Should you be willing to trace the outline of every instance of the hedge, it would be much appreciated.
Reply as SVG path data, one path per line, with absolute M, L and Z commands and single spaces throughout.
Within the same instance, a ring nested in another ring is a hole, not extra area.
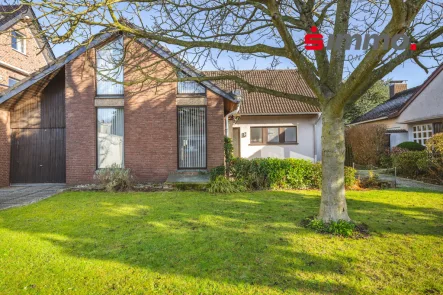
M 239 158 L 232 160 L 231 173 L 231 177 L 245 185 L 246 188 L 251 189 L 312 189 L 321 187 L 321 164 L 316 164 L 306 160 L 296 159 L 259 158 L 250 160 Z M 355 176 L 356 170 L 349 167 L 345 167 L 345 184 L 348 188 L 355 183 Z M 215 168 L 218 173 L 212 172 L 214 178 L 223 171 L 219 168 Z

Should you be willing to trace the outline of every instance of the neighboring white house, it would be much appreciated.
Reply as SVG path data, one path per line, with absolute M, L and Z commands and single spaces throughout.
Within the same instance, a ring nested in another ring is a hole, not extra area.
M 384 124 L 387 128 L 387 132 L 390 136 L 390 144 L 391 148 L 405 141 L 413 141 L 424 145 L 429 138 L 434 134 L 443 132 L 443 64 L 420 86 L 396 93 L 387 101 L 381 104 L 352 122 L 351 125 L 370 124 Z M 391 90 L 396 87 L 398 85 L 391 85 Z
M 267 94 L 255 92 L 250 93 L 244 90 L 238 91 L 239 87 L 232 81 L 217 82 L 223 89 L 239 93 L 242 100 L 238 113 L 231 117 L 227 132 L 229 137 L 233 138 L 235 156 L 239 156 L 247 159 L 272 157 L 277 158 L 297 158 L 309 160 L 315 162 L 321 160 L 321 113 L 319 107 L 297 101 L 274 96 Z M 313 93 L 296 70 L 249 70 L 231 72 L 241 77 L 253 85 L 291 93 L 314 97 Z M 230 73 L 224 72 L 210 71 L 204 73 L 208 76 L 216 76 Z

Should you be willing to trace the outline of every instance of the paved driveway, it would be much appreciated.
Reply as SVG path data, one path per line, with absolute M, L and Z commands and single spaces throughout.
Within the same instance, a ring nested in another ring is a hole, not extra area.
M 33 203 L 37 202 L 44 199 L 52 196 L 62 191 L 66 186 L 62 184 L 38 184 L 34 185 L 16 185 L 9 187 L 0 189 L 0 210 L 12 207 L 22 206 Z

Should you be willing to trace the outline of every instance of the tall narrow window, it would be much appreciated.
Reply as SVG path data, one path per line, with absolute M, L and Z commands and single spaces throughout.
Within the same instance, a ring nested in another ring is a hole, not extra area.
M 124 110 L 121 108 L 97 108 L 97 164 L 98 168 L 107 168 L 115 164 L 122 168 L 124 164 Z
M 16 31 L 12 31 L 11 34 L 11 44 L 12 48 L 22 53 L 25 53 L 26 42 L 25 37 L 24 35 Z
M 123 81 L 123 37 L 107 44 L 98 50 L 96 55 L 97 65 L 97 95 L 101 95 L 122 96 L 124 92 Z
M 206 90 L 205 87 L 198 83 L 193 81 L 180 81 L 182 82 L 178 82 L 178 91 L 176 91 L 180 94 L 204 94 Z M 188 76 L 182 72 L 178 72 L 178 78 L 184 78 Z
M 178 168 L 183 169 L 191 169 L 206 168 L 206 107 L 180 107 L 178 110 L 178 141 L 179 163 Z

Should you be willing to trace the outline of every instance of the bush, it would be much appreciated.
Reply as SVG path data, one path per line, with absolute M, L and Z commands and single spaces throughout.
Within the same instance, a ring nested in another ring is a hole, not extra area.
M 429 167 L 428 162 L 428 153 L 425 151 L 400 151 L 392 153 L 393 166 L 397 168 L 397 172 L 402 175 L 413 177 L 426 173 Z
M 217 176 L 215 180 L 214 180 L 209 183 L 207 188 L 210 193 L 233 193 L 246 191 L 246 188 L 238 181 L 232 181 L 223 176 Z
M 234 148 L 232 143 L 232 139 L 228 137 L 225 136 L 224 139 L 224 154 L 225 158 L 226 174 L 228 177 L 230 174 L 230 173 L 232 162 L 234 158 L 233 152 Z
M 122 168 L 115 164 L 113 164 L 110 168 L 106 168 L 96 171 L 94 177 L 103 187 L 107 191 L 112 192 L 127 191 L 133 188 L 134 183 L 134 179 L 131 173 L 131 170 Z
M 439 184 L 443 184 L 443 132 L 435 135 L 430 139 L 426 143 L 427 149 L 430 154 L 430 158 L 429 169 L 428 174 Z
M 396 146 L 399 148 L 405 149 L 409 151 L 422 151 L 426 149 L 425 147 L 418 143 L 414 142 L 403 142 Z
M 210 181 L 214 181 L 218 176 L 224 176 L 226 175 L 226 171 L 225 166 L 218 166 L 210 170 Z
M 239 180 L 249 189 L 298 189 L 321 188 L 321 177 L 322 173 L 320 164 L 315 164 L 309 161 L 305 160 L 289 158 L 289 159 L 266 158 L 264 159 L 260 158 L 249 160 L 240 158 L 233 160 L 231 174 L 233 178 Z M 349 187 L 353 185 L 355 181 L 355 170 L 349 167 L 345 167 L 345 184 Z
M 347 145 L 352 151 L 352 158 L 356 164 L 365 165 L 371 165 L 375 166 L 379 165 L 381 156 L 389 144 L 388 138 L 386 135 L 386 126 L 382 124 L 363 124 L 351 127 L 346 130 L 346 141 Z

